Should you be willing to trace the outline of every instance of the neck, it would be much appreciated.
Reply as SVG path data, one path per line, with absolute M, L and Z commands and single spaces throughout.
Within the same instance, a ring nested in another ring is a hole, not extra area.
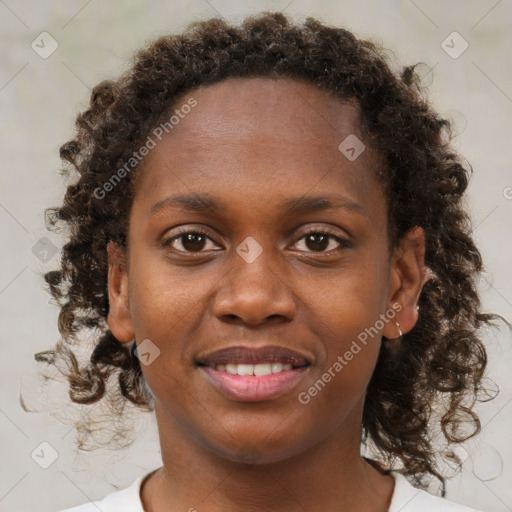
M 207 450 L 200 442 L 194 440 L 162 411 L 159 403 L 156 409 L 164 465 L 149 478 L 142 489 L 142 500 L 146 512 L 198 511 L 203 512 L 232 512 L 236 511 L 253 512 L 264 510 L 271 512 L 294 512 L 298 510 L 380 512 L 387 512 L 393 491 L 394 479 L 368 464 L 360 455 L 360 416 L 346 422 L 359 428 L 346 429 L 295 455 L 269 463 L 253 463 L 233 461 Z

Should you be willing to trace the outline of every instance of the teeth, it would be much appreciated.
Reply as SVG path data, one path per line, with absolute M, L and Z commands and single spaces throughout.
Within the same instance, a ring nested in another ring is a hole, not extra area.
M 282 371 L 283 367 L 283 364 L 281 363 L 272 363 L 271 368 L 272 373 L 276 373 Z
M 216 366 L 216 370 L 221 371 L 225 371 L 230 374 L 244 376 L 262 376 L 289 370 L 293 368 L 293 364 L 271 363 L 247 364 L 234 364 L 230 363 L 228 364 L 220 364 Z
M 267 363 L 261 363 L 263 364 L 258 364 L 254 365 L 254 369 L 253 372 L 254 376 L 261 376 L 271 374 L 272 372 L 271 364 Z
M 248 375 L 254 375 L 254 365 L 248 364 L 237 364 L 238 370 L 237 374 L 243 376 Z
M 234 375 L 238 374 L 238 366 L 235 364 L 227 364 L 226 367 L 226 371 L 231 374 Z

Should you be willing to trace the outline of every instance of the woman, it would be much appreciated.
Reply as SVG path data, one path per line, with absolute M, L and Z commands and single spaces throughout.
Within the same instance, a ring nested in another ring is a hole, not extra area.
M 62 269 L 45 275 L 51 292 L 61 303 L 59 325 L 65 341 L 36 358 L 67 368 L 73 402 L 92 404 L 105 396 L 108 377 L 118 371 L 119 388 L 125 399 L 156 412 L 164 466 L 142 476 L 128 488 L 72 510 L 203 511 L 253 510 L 462 511 L 471 510 L 424 492 L 430 476 L 445 482 L 439 467 L 440 456 L 456 458 L 450 447 L 480 430 L 477 416 L 472 410 L 486 365 L 486 352 L 477 332 L 495 317 L 482 312 L 474 279 L 483 266 L 461 201 L 470 175 L 449 143 L 448 123 L 438 116 L 423 97 L 412 66 L 394 74 L 377 47 L 340 28 L 328 27 L 310 18 L 301 26 L 276 13 L 246 19 L 239 27 L 215 19 L 195 24 L 182 35 L 162 37 L 138 54 L 132 68 L 119 79 L 102 82 L 93 90 L 90 108 L 77 118 L 77 136 L 61 148 L 61 155 L 80 175 L 68 188 L 62 207 L 54 209 L 51 222 L 68 224 L 71 236 L 63 251 Z M 79 368 L 66 341 L 86 327 L 102 330 L 87 368 Z M 431 434 L 439 429 L 448 449 L 436 453 Z M 470 419 L 474 432 L 461 431 Z M 361 456 L 361 441 L 372 457 Z

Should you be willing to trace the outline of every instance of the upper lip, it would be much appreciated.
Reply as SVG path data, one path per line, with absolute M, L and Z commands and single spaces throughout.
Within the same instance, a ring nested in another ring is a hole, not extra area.
M 273 363 L 291 364 L 295 367 L 305 366 L 311 364 L 308 358 L 296 351 L 282 346 L 272 345 L 257 347 L 250 347 L 239 345 L 237 346 L 231 346 L 198 356 L 196 360 L 198 364 L 213 367 L 220 364 L 244 364 Z

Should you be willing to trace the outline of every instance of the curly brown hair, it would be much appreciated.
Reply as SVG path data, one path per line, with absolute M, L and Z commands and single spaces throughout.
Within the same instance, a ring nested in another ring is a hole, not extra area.
M 363 441 L 372 442 L 389 466 L 401 461 L 404 471 L 421 487 L 429 473 L 445 482 L 437 467 L 432 435 L 435 425 L 430 423 L 436 411 L 445 444 L 459 443 L 481 430 L 473 407 L 484 389 L 482 377 L 488 361 L 478 329 L 493 323 L 496 315 L 482 313 L 475 280 L 482 269 L 482 258 L 472 239 L 470 222 L 462 201 L 472 169 L 451 147 L 450 122 L 439 117 L 427 100 L 414 65 L 394 72 L 385 51 L 379 44 L 359 39 L 345 29 L 327 26 L 310 17 L 299 25 L 280 13 L 261 13 L 233 26 L 218 18 L 191 24 L 183 34 L 162 36 L 135 56 L 133 65 L 121 78 L 101 82 L 92 91 L 89 108 L 76 117 L 76 137 L 60 147 L 61 158 L 68 163 L 67 174 L 75 169 L 79 178 L 68 186 L 62 206 L 46 210 L 48 229 L 63 225 L 69 228 L 69 239 L 63 248 L 60 270 L 45 273 L 50 292 L 60 306 L 58 326 L 63 338 L 54 349 L 35 355 L 37 360 L 55 364 L 57 356 L 66 358 L 71 401 L 85 405 L 99 401 L 106 393 L 106 383 L 113 372 L 118 372 L 120 393 L 128 400 L 151 411 L 153 397 L 146 384 L 134 350 L 119 342 L 105 324 L 109 306 L 107 290 L 107 244 L 110 240 L 125 248 L 137 166 L 109 190 L 107 201 L 100 198 L 99 190 L 133 155 L 154 128 L 166 118 L 180 96 L 198 86 L 217 83 L 230 77 L 287 77 L 309 82 L 341 99 L 355 101 L 360 107 L 361 130 L 382 162 L 376 173 L 387 196 L 389 244 L 394 249 L 408 230 L 418 225 L 424 230 L 426 241 L 425 262 L 432 277 L 425 285 L 419 301 L 420 313 L 416 326 L 404 338 L 396 352 L 383 343 L 368 389 L 363 414 Z M 100 330 L 88 365 L 81 369 L 70 347 L 84 329 Z M 473 429 L 465 431 L 469 419 Z

